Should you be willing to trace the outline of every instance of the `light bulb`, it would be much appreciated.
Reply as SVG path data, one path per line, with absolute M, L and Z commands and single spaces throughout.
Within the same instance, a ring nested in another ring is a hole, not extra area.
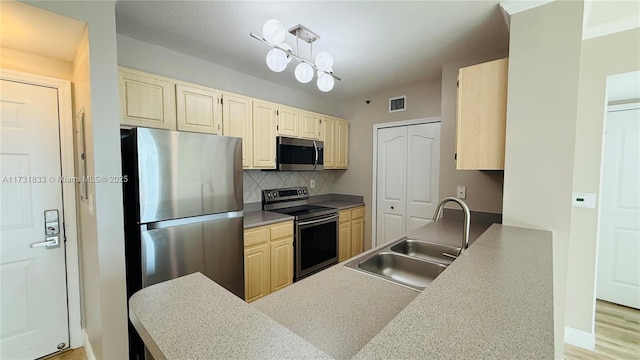
M 329 52 L 325 51 L 322 51 L 317 54 L 315 61 L 315 64 L 319 69 L 327 71 L 331 69 L 333 65 L 333 61 L 334 61 L 333 57 Z
M 282 72 L 286 67 L 288 63 L 287 56 L 285 52 L 279 49 L 275 48 L 267 52 L 266 58 L 266 62 L 268 66 L 272 71 L 277 72 Z
M 334 85 L 334 79 L 331 75 L 324 73 L 319 73 L 321 74 L 318 78 L 317 83 L 318 89 L 324 92 L 327 92 L 333 89 Z
M 267 42 L 275 45 L 283 42 L 286 34 L 284 25 L 279 21 L 275 19 L 271 19 L 266 21 L 263 27 L 263 36 Z
M 296 66 L 295 71 L 295 76 L 298 81 L 302 83 L 307 83 L 313 79 L 314 73 L 312 66 L 306 63 L 301 63 Z

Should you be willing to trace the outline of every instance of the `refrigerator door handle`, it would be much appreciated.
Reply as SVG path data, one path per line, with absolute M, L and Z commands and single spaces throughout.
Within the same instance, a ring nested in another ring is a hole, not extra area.
M 176 219 L 160 221 L 151 223 L 141 224 L 141 230 L 143 231 L 166 228 L 171 227 L 198 223 L 219 220 L 233 218 L 243 217 L 243 211 L 234 211 L 236 212 L 231 212 L 199 216 Z

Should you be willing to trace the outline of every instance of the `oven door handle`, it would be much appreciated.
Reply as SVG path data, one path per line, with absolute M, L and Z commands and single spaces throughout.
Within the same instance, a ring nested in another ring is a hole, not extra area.
M 330 217 L 313 220 L 309 221 L 304 221 L 300 222 L 299 221 L 297 225 L 300 226 L 308 225 L 317 223 L 322 222 L 333 220 L 338 218 L 340 216 L 337 214 Z
M 315 157 L 313 169 L 316 169 L 316 167 L 318 163 L 319 154 L 318 149 L 316 142 L 317 141 L 313 141 L 313 145 L 315 153 Z

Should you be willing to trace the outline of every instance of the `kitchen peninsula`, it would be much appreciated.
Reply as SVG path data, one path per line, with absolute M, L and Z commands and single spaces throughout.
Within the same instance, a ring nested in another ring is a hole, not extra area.
M 202 275 L 196 273 L 149 287 L 138 292 L 130 300 L 130 318 L 156 360 L 186 358 L 335 358 L 339 359 L 402 358 L 429 358 L 448 359 L 485 358 L 552 359 L 553 350 L 552 237 L 551 232 L 494 224 L 475 241 L 470 248 L 455 261 L 421 293 L 351 270 L 340 264 L 303 280 L 252 304 L 247 304 Z M 429 238 L 440 224 L 432 223 L 412 232 L 411 236 Z M 304 311 L 303 306 L 315 306 L 314 311 Z M 324 312 L 324 317 L 312 315 Z

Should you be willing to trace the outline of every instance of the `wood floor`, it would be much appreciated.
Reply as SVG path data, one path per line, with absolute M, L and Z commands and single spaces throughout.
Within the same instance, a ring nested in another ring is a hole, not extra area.
M 590 351 L 565 343 L 564 359 L 568 360 L 580 360 L 603 359 L 607 360 L 640 359 L 640 310 L 635 309 L 599 300 L 598 299 L 596 305 L 595 328 L 595 347 L 594 351 Z
M 79 348 L 70 350 L 59 353 L 43 359 L 44 360 L 87 360 L 86 357 L 83 346 Z

